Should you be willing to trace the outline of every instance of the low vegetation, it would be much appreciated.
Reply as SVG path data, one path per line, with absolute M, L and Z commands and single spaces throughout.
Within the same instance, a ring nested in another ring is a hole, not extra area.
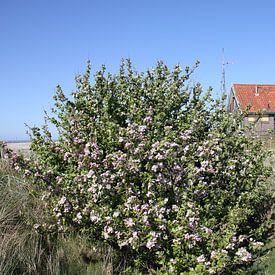
M 209 92 L 203 94 L 199 83 L 191 87 L 186 84 L 193 70 L 187 67 L 184 72 L 178 65 L 171 71 L 161 61 L 155 68 L 144 73 L 135 72 L 129 60 L 121 64 L 119 75 L 105 74 L 105 66 L 95 76 L 94 82 L 90 81 L 90 63 L 85 74 L 76 78 L 76 91 L 68 98 L 58 86 L 52 116 L 46 116 L 46 124 L 41 128 L 31 128 L 33 158 L 20 157 L 3 144 L 3 155 L 13 168 L 23 174 L 21 180 L 29 183 L 23 197 L 31 195 L 26 201 L 28 207 L 20 209 L 19 215 L 14 218 L 24 230 L 14 232 L 23 239 L 21 232 L 31 231 L 32 236 L 27 240 L 35 242 L 31 249 L 37 247 L 33 259 L 36 264 L 27 264 L 28 268 L 42 268 L 40 272 L 48 272 L 52 266 L 66 274 L 73 274 L 68 250 L 75 251 L 75 268 L 79 271 L 88 272 L 89 268 L 99 266 L 105 273 L 150 273 L 215 274 L 241 272 L 248 268 L 259 269 L 254 263 L 262 260 L 263 248 L 268 239 L 270 230 L 270 213 L 273 202 L 270 186 L 272 171 L 265 163 L 267 156 L 263 150 L 261 142 L 246 135 L 240 124 L 245 114 L 227 114 L 223 100 L 214 102 Z M 53 140 L 48 125 L 53 124 L 59 132 L 58 140 Z M 27 262 L 17 258 L 19 267 Z M 12 199 L 17 201 L 12 192 Z M 9 265 L 4 258 L 3 263 Z
M 80 236 L 77 234 L 62 234 L 39 232 L 37 229 L 37 224 L 45 222 L 48 218 L 43 204 L 32 195 L 33 189 L 33 185 L 7 165 L 6 161 L 0 160 L 0 247 L 0 270 L 2 275 L 19 274 L 43 274 L 52 275 L 75 274 L 79 275 L 102 274 L 112 274 L 112 252 L 109 247 L 99 246 L 92 246 L 84 235 Z

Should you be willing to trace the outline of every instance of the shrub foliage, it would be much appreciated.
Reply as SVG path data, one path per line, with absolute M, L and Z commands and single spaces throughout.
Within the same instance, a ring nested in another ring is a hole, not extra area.
M 143 272 L 156 269 L 160 273 L 217 274 L 223 272 L 230 272 L 253 262 L 266 239 L 268 214 L 271 204 L 271 195 L 268 191 L 269 170 L 264 164 L 265 156 L 259 142 L 246 135 L 240 125 L 245 114 L 228 114 L 223 101 L 213 101 L 209 92 L 203 93 L 200 84 L 188 85 L 189 78 L 194 68 L 181 69 L 177 64 L 171 71 L 162 61 L 153 69 L 141 74 L 133 69 L 130 60 L 122 61 L 118 75 L 107 73 L 104 66 L 96 74 L 93 81 L 90 80 L 90 62 L 85 75 L 76 77 L 76 89 L 68 98 L 58 85 L 52 115 L 46 115 L 46 124 L 41 128 L 31 128 L 32 142 L 31 149 L 35 155 L 35 159 L 23 159 L 6 149 L 6 155 L 17 169 L 23 169 L 26 175 L 33 178 L 35 183 L 44 189 L 43 198 L 55 220 L 55 224 L 40 224 L 41 229 L 65 231 L 75 230 L 90 235 L 91 242 L 105 241 L 117 252 L 118 258 L 130 270 L 137 269 Z M 58 140 L 54 140 L 48 127 L 51 123 L 58 129 Z

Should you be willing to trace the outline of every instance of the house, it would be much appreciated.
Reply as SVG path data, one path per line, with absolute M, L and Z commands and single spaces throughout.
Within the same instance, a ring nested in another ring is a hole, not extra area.
M 275 103 L 275 85 L 255 84 L 233 84 L 231 87 L 229 96 L 228 105 L 228 111 L 232 112 L 237 109 L 245 111 L 248 106 L 250 107 L 248 115 L 243 121 L 244 125 L 251 123 L 253 124 L 253 132 L 258 135 L 264 135 L 270 132 L 274 133 Z M 259 119 L 257 115 L 258 111 L 262 112 L 262 116 Z

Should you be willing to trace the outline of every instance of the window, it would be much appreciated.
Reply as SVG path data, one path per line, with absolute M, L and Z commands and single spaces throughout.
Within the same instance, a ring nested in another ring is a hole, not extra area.
M 248 122 L 255 122 L 256 121 L 256 117 L 251 116 L 249 117 L 248 118 Z
M 269 122 L 269 117 L 268 116 L 264 116 L 260 118 L 260 121 L 263 122 Z

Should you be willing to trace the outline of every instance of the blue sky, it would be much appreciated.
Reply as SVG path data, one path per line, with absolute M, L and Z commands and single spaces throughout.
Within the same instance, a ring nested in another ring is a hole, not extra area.
M 231 83 L 258 83 L 275 84 L 275 19 L 274 15 L 275 1 L 238 0 L 192 0 L 89 0 L 12 0 L 8 1 L 0 0 L 0 9 L 0 140 L 27 139 L 25 123 L 38 126 L 43 124 L 44 110 L 50 110 L 56 85 L 60 84 L 68 94 L 73 90 L 75 75 L 84 71 L 88 59 L 92 61 L 94 73 L 104 63 L 111 72 L 117 72 L 121 58 L 131 58 L 136 69 L 141 71 L 154 66 L 159 59 L 163 60 L 171 67 L 178 62 L 183 66 L 192 65 L 196 60 L 200 60 L 200 66 L 193 76 L 194 81 L 199 81 L 206 90 L 211 84 L 217 94 L 220 89 L 222 48 L 225 48 L 226 59 L 235 63 L 226 67 L 226 82 L 228 90 Z

